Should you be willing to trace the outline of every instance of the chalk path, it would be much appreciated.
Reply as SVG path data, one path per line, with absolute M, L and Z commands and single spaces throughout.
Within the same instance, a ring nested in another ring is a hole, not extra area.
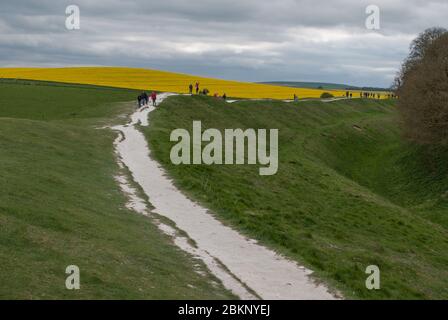
M 215 276 L 222 281 L 224 286 L 243 299 L 255 299 L 259 297 L 263 299 L 336 299 L 324 285 L 315 283 L 310 279 L 311 271 L 279 255 L 273 251 L 258 244 L 254 240 L 248 239 L 229 227 L 224 225 L 210 214 L 206 209 L 186 197 L 182 192 L 177 189 L 159 164 L 150 157 L 150 152 L 144 136 L 136 127 L 136 125 L 148 126 L 148 114 L 155 108 L 149 107 L 133 113 L 129 125 L 113 127 L 122 132 L 124 138 L 115 142 L 116 150 L 122 161 L 130 171 L 134 181 L 140 185 L 154 208 L 152 211 L 173 221 L 179 229 L 187 233 L 197 246 L 194 251 L 183 248 L 201 258 Z M 170 93 L 159 94 L 157 103 L 160 104 Z M 179 241 L 174 242 L 182 248 Z

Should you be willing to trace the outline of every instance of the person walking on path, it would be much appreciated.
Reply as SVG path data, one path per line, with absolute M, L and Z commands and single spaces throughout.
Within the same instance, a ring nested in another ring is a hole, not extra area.
M 154 107 L 156 107 L 156 102 L 157 96 L 156 92 L 152 92 L 151 97 L 153 104 Z
M 193 92 L 193 86 L 191 83 L 189 86 L 189 94 L 191 95 Z
M 142 105 L 143 96 L 141 95 L 140 94 L 137 98 L 138 102 L 138 107 L 139 109 Z

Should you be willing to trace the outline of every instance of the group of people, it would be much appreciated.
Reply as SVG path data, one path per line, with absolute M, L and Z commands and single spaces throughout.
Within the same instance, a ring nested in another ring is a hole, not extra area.
M 149 103 L 149 99 L 151 99 L 152 103 L 153 106 L 156 107 L 156 102 L 157 96 L 156 92 L 153 91 L 150 96 L 145 92 L 144 92 L 138 96 L 137 101 L 138 99 L 138 107 L 140 108 L 148 105 Z
M 189 94 L 192 95 L 193 93 L 193 89 L 195 89 L 195 93 L 198 95 L 203 95 L 207 96 L 210 92 L 207 88 L 201 89 L 200 90 L 200 86 L 199 82 L 196 82 L 194 86 L 191 82 L 189 85 Z M 227 96 L 225 92 L 221 97 L 220 97 L 218 93 L 215 93 L 214 96 L 216 98 L 221 98 L 225 100 L 227 99 Z
M 370 92 L 360 92 L 360 98 L 367 98 L 376 99 L 374 98 L 380 99 L 381 97 L 382 96 L 378 93 Z
M 390 93 L 385 96 L 389 99 L 398 99 L 398 96 L 396 94 Z
M 196 93 L 197 94 L 199 94 L 200 89 L 200 85 L 199 82 L 196 82 L 194 86 Z M 190 83 L 189 88 L 189 93 L 192 94 L 193 94 L 193 84 Z M 204 90 L 206 90 L 205 88 Z
M 138 108 L 140 108 L 148 105 L 149 103 L 150 98 L 153 106 L 156 107 L 157 94 L 154 90 L 149 96 L 146 92 L 143 92 L 139 95 L 137 99 L 138 103 Z M 189 85 L 189 93 L 193 95 L 193 89 L 195 89 L 196 94 L 199 95 L 206 95 L 206 96 L 211 92 L 206 88 L 200 89 L 200 85 L 198 81 L 193 85 L 191 82 Z M 214 96 L 216 98 L 221 98 L 225 100 L 227 99 L 227 96 L 225 92 L 221 97 L 218 93 L 215 93 Z
M 370 92 L 359 92 L 360 98 L 381 99 L 381 95 L 380 93 Z M 390 93 L 385 96 L 389 99 L 393 99 L 398 98 L 395 94 Z M 345 94 L 346 98 L 352 98 L 353 96 L 354 95 L 350 92 L 348 91 L 347 90 Z

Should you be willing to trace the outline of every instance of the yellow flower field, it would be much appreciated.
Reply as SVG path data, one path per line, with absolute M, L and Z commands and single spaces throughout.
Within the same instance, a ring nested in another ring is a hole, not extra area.
M 324 92 L 330 92 L 336 97 L 345 95 L 345 91 L 329 90 L 323 90 L 303 88 L 291 88 L 279 86 L 258 84 L 199 77 L 190 75 L 145 69 L 117 67 L 72 67 L 68 68 L 0 68 L 0 78 L 6 78 L 51 81 L 68 83 L 85 84 L 114 87 L 144 90 L 153 90 L 180 93 L 187 93 L 189 84 L 199 82 L 201 88 L 208 88 L 212 96 L 215 93 L 221 94 L 226 93 L 228 97 L 245 98 L 261 98 L 284 99 L 292 99 L 295 93 L 300 98 L 314 98 L 319 97 Z M 358 97 L 358 94 L 354 92 L 354 97 Z

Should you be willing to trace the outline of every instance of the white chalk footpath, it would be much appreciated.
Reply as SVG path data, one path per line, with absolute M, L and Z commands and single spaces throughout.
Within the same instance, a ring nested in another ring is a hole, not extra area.
M 335 299 L 326 286 L 314 282 L 310 277 L 312 271 L 300 266 L 269 249 L 258 244 L 254 240 L 248 239 L 229 227 L 224 225 L 204 208 L 186 197 L 181 191 L 177 189 L 159 164 L 151 157 L 147 142 L 143 134 L 137 129 L 136 125 L 148 126 L 148 114 L 155 109 L 151 106 L 133 113 L 129 125 L 113 127 L 122 132 L 123 136 L 115 142 L 116 150 L 122 161 L 130 171 L 135 182 L 139 184 L 148 197 L 150 202 L 153 207 L 152 211 L 173 221 L 178 229 L 183 230 L 196 243 L 195 248 L 182 237 L 175 237 L 175 230 L 167 225 L 160 224 L 159 228 L 175 238 L 174 243 L 186 251 L 201 259 L 213 274 L 222 281 L 224 286 L 242 299 Z M 159 104 L 171 94 L 165 93 L 158 96 L 157 103 Z M 124 187 L 125 191 L 129 193 L 131 189 Z

